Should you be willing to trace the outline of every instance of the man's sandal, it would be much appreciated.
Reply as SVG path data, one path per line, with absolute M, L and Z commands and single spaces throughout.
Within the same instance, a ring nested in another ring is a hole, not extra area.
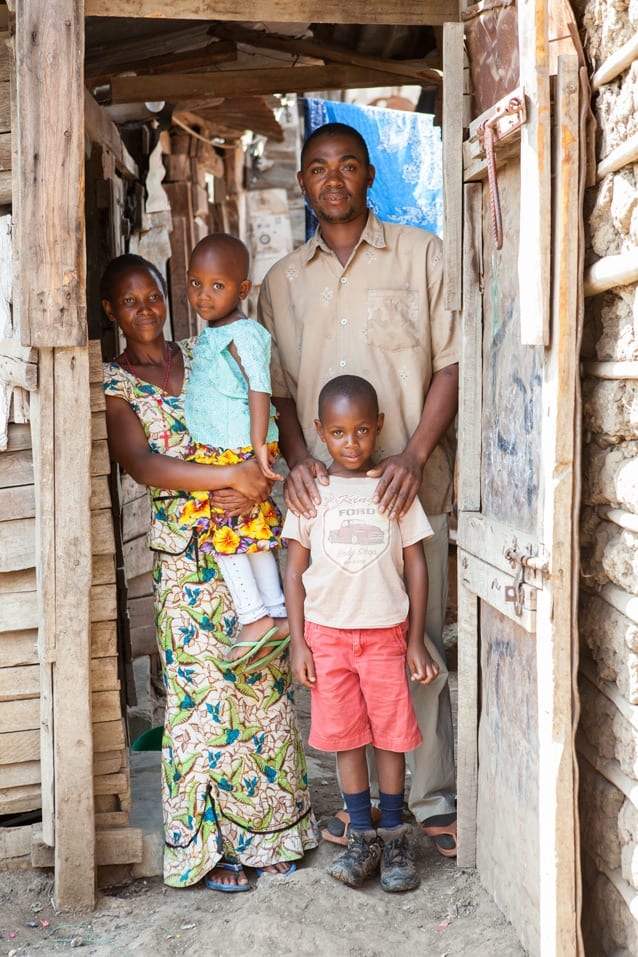
M 425 822 L 421 822 L 420 826 L 426 836 L 431 838 L 438 852 L 443 856 L 449 858 L 455 858 L 457 855 L 457 823 L 456 814 L 449 814 L 447 815 L 440 815 L 430 818 Z M 431 824 L 427 822 L 441 821 L 442 819 L 448 823 Z
M 232 893 L 243 892 L 252 890 L 252 885 L 249 883 L 238 884 L 240 883 L 228 884 L 213 880 L 209 875 L 204 880 L 206 886 L 211 889 L 225 893 Z M 231 871 L 237 874 L 243 873 L 243 866 L 238 863 L 232 863 L 224 861 L 219 861 L 212 870 L 221 869 Z
M 225 662 L 227 668 L 234 671 L 239 670 L 249 673 L 257 671 L 281 655 L 290 642 L 290 635 L 274 640 L 274 636 L 278 631 L 278 625 L 270 629 L 255 642 L 249 641 L 237 641 L 233 647 L 238 648 L 243 647 L 247 649 L 240 657 Z M 255 655 L 263 648 L 271 648 L 266 654 L 256 659 Z
M 321 832 L 322 838 L 328 842 L 347 847 L 349 842 L 348 828 L 350 820 L 348 812 L 344 809 L 341 809 L 328 819 L 326 826 Z M 380 824 L 381 818 L 381 813 L 379 809 L 373 806 L 371 811 L 373 827 L 375 828 Z

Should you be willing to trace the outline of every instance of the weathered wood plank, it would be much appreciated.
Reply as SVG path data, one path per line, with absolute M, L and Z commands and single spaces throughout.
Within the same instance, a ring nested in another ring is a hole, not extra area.
M 99 752 L 122 749 L 127 747 L 123 719 L 113 721 L 99 722 L 93 724 L 94 749 Z
M 103 585 L 92 585 L 90 589 L 90 609 L 89 611 L 91 623 L 99 621 L 107 621 L 117 619 L 117 590 L 115 584 L 105 584 Z
M 95 441 L 101 439 L 106 439 L 107 437 L 106 419 L 103 411 L 100 411 L 91 415 L 91 432 L 92 440 Z
M 445 23 L 443 35 L 443 60 L 444 66 L 442 143 L 444 207 L 445 211 L 444 252 L 444 300 L 446 309 L 456 311 L 461 309 L 462 272 L 463 156 L 462 152 L 463 126 L 464 40 L 464 25 L 459 23 Z
M 14 201 L 16 212 L 16 248 L 20 250 L 21 267 L 16 284 L 20 307 L 22 343 L 40 346 L 75 346 L 85 344 L 87 336 L 85 293 L 84 219 L 84 12 L 82 2 L 63 0 L 16 0 L 15 35 L 16 76 L 16 108 L 21 120 L 13 135 L 17 138 L 17 167 L 14 171 Z M 85 893 L 76 874 L 78 894 Z
M 36 577 L 35 568 L 31 568 L 15 572 L 11 572 L 4 574 L 0 574 L 0 596 L 20 592 L 30 592 L 36 590 Z
M 38 368 L 37 363 L 38 359 L 37 350 L 30 346 L 23 346 L 18 340 L 10 339 L 0 339 L 0 381 L 32 391 L 37 388 Z M 11 193 L 8 199 L 4 198 L 2 192 L 2 183 L 0 178 L 0 204 L 11 201 Z
M 520 295 L 521 342 L 526 345 L 547 345 L 549 341 L 550 248 L 551 242 L 551 159 L 549 66 L 548 45 L 548 7 L 544 0 L 522 0 L 518 7 L 520 84 L 524 88 L 528 110 L 528 118 L 521 131 L 520 172 L 520 213 L 518 270 Z
M 12 860 L 23 858 L 30 859 L 32 839 L 35 825 L 27 825 L 20 827 L 8 827 L 0 828 L 0 862 L 8 862 Z
M 35 589 L 31 592 L 19 592 L 3 594 L 0 599 L 0 632 L 21 631 L 38 628 L 39 620 L 37 594 Z
M 2 522 L 2 535 L 0 535 L 0 572 L 8 572 L 33 567 L 36 554 L 35 547 L 35 519 L 30 518 Z
M 54 788 L 52 660 L 55 654 L 55 576 L 54 475 L 54 394 L 53 349 L 42 348 L 39 355 L 39 389 L 32 395 L 31 414 L 34 443 L 34 462 L 37 522 L 36 527 L 36 550 L 41 570 L 47 570 L 38 581 L 40 616 L 38 632 L 38 653 L 41 666 L 41 690 L 40 694 L 42 830 L 48 843 L 54 845 Z
M 38 663 L 37 643 L 38 637 L 36 629 L 23 631 L 7 631 L 0 634 L 0 668 L 24 665 L 32 665 Z
M 141 829 L 130 827 L 101 828 L 96 834 L 96 840 L 95 853 L 97 866 L 138 863 L 142 861 L 143 849 L 143 833 Z M 53 867 L 53 849 L 39 839 L 33 839 L 32 846 L 32 863 L 34 867 Z
M 125 756 L 124 751 L 120 750 L 100 752 L 94 752 L 94 760 L 93 769 L 95 775 L 106 775 L 120 772 L 126 768 Z
M 579 639 L 576 604 L 579 580 L 579 556 L 574 527 L 574 509 L 579 463 L 575 438 L 581 425 L 576 402 L 579 380 L 578 356 L 579 284 L 583 272 L 578 238 L 581 225 L 581 206 L 579 192 L 579 71 L 578 56 L 559 56 L 555 98 L 554 169 L 552 312 L 552 348 L 543 366 L 543 424 L 541 458 L 543 487 L 552 491 L 544 495 L 542 528 L 547 541 L 551 542 L 551 586 L 538 594 L 538 620 L 552 625 L 539 628 L 536 639 L 539 665 L 538 697 L 539 785 L 540 952 L 544 953 L 582 953 L 582 942 L 578 910 L 573 906 L 580 896 L 579 876 L 578 773 L 574 739 L 578 718 L 572 707 L 577 695 L 576 683 Z M 573 410 L 567 415 L 556 410 Z
M 117 642 L 116 621 L 105 620 L 91 623 L 91 657 L 93 658 L 113 656 L 117 654 Z
M 40 781 L 40 763 L 38 759 L 35 761 L 27 761 L 10 765 L 5 765 L 2 769 L 2 781 L 3 789 L 22 787 L 30 785 L 39 785 Z
M 112 690 L 119 691 L 120 687 L 120 683 L 118 677 L 118 666 L 116 657 L 104 657 L 100 658 L 92 659 L 90 671 L 91 679 L 91 687 L 92 691 L 108 691 Z
M 18 486 L 33 485 L 34 480 L 33 461 L 31 448 L 14 451 L 5 451 L 0 454 L 0 488 L 5 488 Z
M 91 452 L 91 475 L 110 475 L 110 461 L 108 448 L 108 444 L 106 440 L 99 440 L 92 443 Z
M 0 133 L 0 170 L 10 170 L 12 165 L 11 142 L 11 135 L 9 131 L 5 133 Z
M 108 476 L 103 475 L 91 476 L 91 488 L 90 507 L 92 511 L 99 509 L 111 508 L 111 499 Z
M 8 440 L 7 451 L 17 451 L 27 449 L 31 449 L 32 444 L 31 433 L 31 427 L 29 423 L 20 424 L 16 423 L 9 423 L 8 434 Z
M 478 612 L 478 598 L 460 580 L 458 590 L 458 694 L 462 705 L 458 712 L 458 751 L 457 774 L 458 842 L 457 863 L 459 867 L 475 868 L 476 864 L 476 845 L 478 782 L 478 728 L 479 708 L 478 695 L 480 683 L 479 667 Z
M 322 5 L 312 0 L 301 0 L 293 6 L 282 5 L 281 0 L 259 0 L 250 10 L 252 20 L 277 23 L 296 22 L 407 24 L 405 25 L 426 24 L 436 25 L 459 19 L 459 5 L 445 0 L 392 0 L 386 3 L 381 0 L 357 0 L 346 7 L 337 0 L 327 0 Z M 246 10 L 237 6 L 234 0 L 220 0 L 214 4 L 209 0 L 188 0 L 178 3 L 173 0 L 85 0 L 86 16 L 150 17 L 172 19 L 245 21 Z
M 0 488 L 0 523 L 13 519 L 31 518 L 35 516 L 35 490 L 33 485 L 23 485 L 23 486 Z
M 395 85 L 396 75 L 361 67 L 330 64 L 330 66 L 309 66 L 255 70 L 221 71 L 210 73 L 163 76 L 115 77 L 111 79 L 111 95 L 113 104 L 125 102 L 143 102 L 173 98 L 173 102 L 185 103 L 190 99 L 200 99 L 204 96 L 222 97 L 258 95 L 286 92 L 302 93 L 313 90 L 360 88 Z
M 55 805 L 55 899 L 59 907 L 64 902 L 92 906 L 94 902 L 94 852 L 95 840 L 93 792 L 91 787 L 93 758 L 90 677 L 90 627 L 91 543 L 86 533 L 90 520 L 90 465 L 89 348 L 56 348 L 54 356 L 55 549 L 56 654 L 53 675 Z M 79 886 L 81 881 L 88 882 L 88 887 Z M 81 3 L 71 5 L 75 12 Z M 64 16 L 72 18 L 71 9 Z
M 8 81 L 0 82 L 0 132 L 11 132 L 11 104 L 10 85 Z
M 15 667 L 0 668 L 0 701 L 6 702 L 39 697 L 40 668 L 38 664 Z
M 35 784 L 18 787 L 4 788 L 0 789 L 0 814 L 10 814 L 39 809 L 41 805 L 41 789 L 39 785 Z
M 152 570 L 154 559 L 153 553 L 148 549 L 145 537 L 132 540 L 125 544 L 123 549 L 124 559 L 124 565 L 127 577 L 136 578 Z
M 115 551 L 115 543 L 112 513 L 110 509 L 103 508 L 91 511 L 91 550 L 93 555 L 112 555 Z
M 94 554 L 92 558 L 92 581 L 93 585 L 103 585 L 115 583 L 116 579 L 115 558 L 113 554 L 97 555 Z
M 121 708 L 119 692 L 111 691 L 106 691 L 102 692 L 93 692 L 91 696 L 93 721 L 97 722 L 112 721 L 121 719 Z
M 153 589 L 152 574 L 148 572 L 136 578 L 129 578 L 127 584 L 127 591 L 129 599 L 137 598 L 153 594 Z
M 125 176 L 132 180 L 137 180 L 139 176 L 139 170 L 137 164 L 123 144 L 118 128 L 89 92 L 85 90 L 85 125 L 88 138 L 108 150 L 112 154 L 116 168 Z
M 151 514 L 149 496 L 144 494 L 144 496 L 122 506 L 122 540 L 125 543 L 146 534 L 149 530 Z
M 0 701 L 0 733 L 40 729 L 39 700 L 35 697 L 27 699 L 19 700 L 12 699 L 4 702 Z
M 101 382 L 97 383 L 90 383 L 90 404 L 91 412 L 102 411 L 105 409 L 105 396 Z
M 0 735 L 0 765 L 17 764 L 23 762 L 39 761 L 40 743 L 40 737 L 39 730 L 29 730 Z M 0 771 L 0 776 L 4 786 L 8 786 L 4 777 L 4 771 Z

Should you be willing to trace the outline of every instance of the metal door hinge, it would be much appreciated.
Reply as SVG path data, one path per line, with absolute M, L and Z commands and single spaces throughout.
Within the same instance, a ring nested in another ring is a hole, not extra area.
M 525 602 L 525 588 L 542 589 L 544 579 L 549 577 L 549 560 L 542 546 L 536 549 L 529 545 L 525 551 L 518 548 L 516 542 L 504 549 L 504 557 L 516 571 L 514 583 L 505 587 L 505 601 L 514 603 L 515 614 L 520 618 Z

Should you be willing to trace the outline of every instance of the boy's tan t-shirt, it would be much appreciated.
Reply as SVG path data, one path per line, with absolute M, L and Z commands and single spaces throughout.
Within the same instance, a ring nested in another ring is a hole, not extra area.
M 432 536 L 433 531 L 417 497 L 403 519 L 389 520 L 386 514 L 380 514 L 372 499 L 378 478 L 347 478 L 331 476 L 329 486 L 317 485 L 322 500 L 315 518 L 307 519 L 288 511 L 282 533 L 283 538 L 296 540 L 311 552 L 311 564 L 302 577 L 306 595 L 304 614 L 307 620 L 333 628 L 356 629 L 389 627 L 407 620 L 409 603 L 403 579 L 403 548 Z

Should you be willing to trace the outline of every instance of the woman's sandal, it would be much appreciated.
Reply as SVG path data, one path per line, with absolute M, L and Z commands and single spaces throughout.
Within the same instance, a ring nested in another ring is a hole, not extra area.
M 240 884 L 236 883 L 230 884 L 215 881 L 208 876 L 204 880 L 207 887 L 214 890 L 226 893 L 232 893 L 243 892 L 252 890 L 251 883 Z M 237 874 L 243 873 L 243 866 L 238 863 L 232 863 L 224 861 L 219 861 L 212 870 L 221 869 L 231 871 Z
M 431 838 L 438 852 L 443 856 L 449 858 L 455 858 L 457 855 L 457 824 L 456 815 L 440 815 L 439 818 L 453 818 L 449 823 L 441 824 L 428 824 L 424 821 L 419 824 L 425 835 Z M 426 820 L 431 821 L 437 820 L 437 816 Z
M 289 876 L 297 870 L 297 866 L 295 862 L 291 861 L 288 867 L 285 871 L 271 872 L 264 868 L 256 867 L 256 872 L 259 878 L 264 876 L 271 877 L 285 877 Z
M 233 647 L 245 647 L 249 649 L 241 656 L 225 663 L 230 670 L 242 670 L 247 673 L 251 673 L 260 669 L 280 655 L 290 643 L 290 634 L 278 639 L 273 639 L 278 630 L 278 625 L 270 629 L 255 642 L 249 641 L 237 641 Z M 263 648 L 272 648 L 269 652 L 253 661 L 255 654 Z

